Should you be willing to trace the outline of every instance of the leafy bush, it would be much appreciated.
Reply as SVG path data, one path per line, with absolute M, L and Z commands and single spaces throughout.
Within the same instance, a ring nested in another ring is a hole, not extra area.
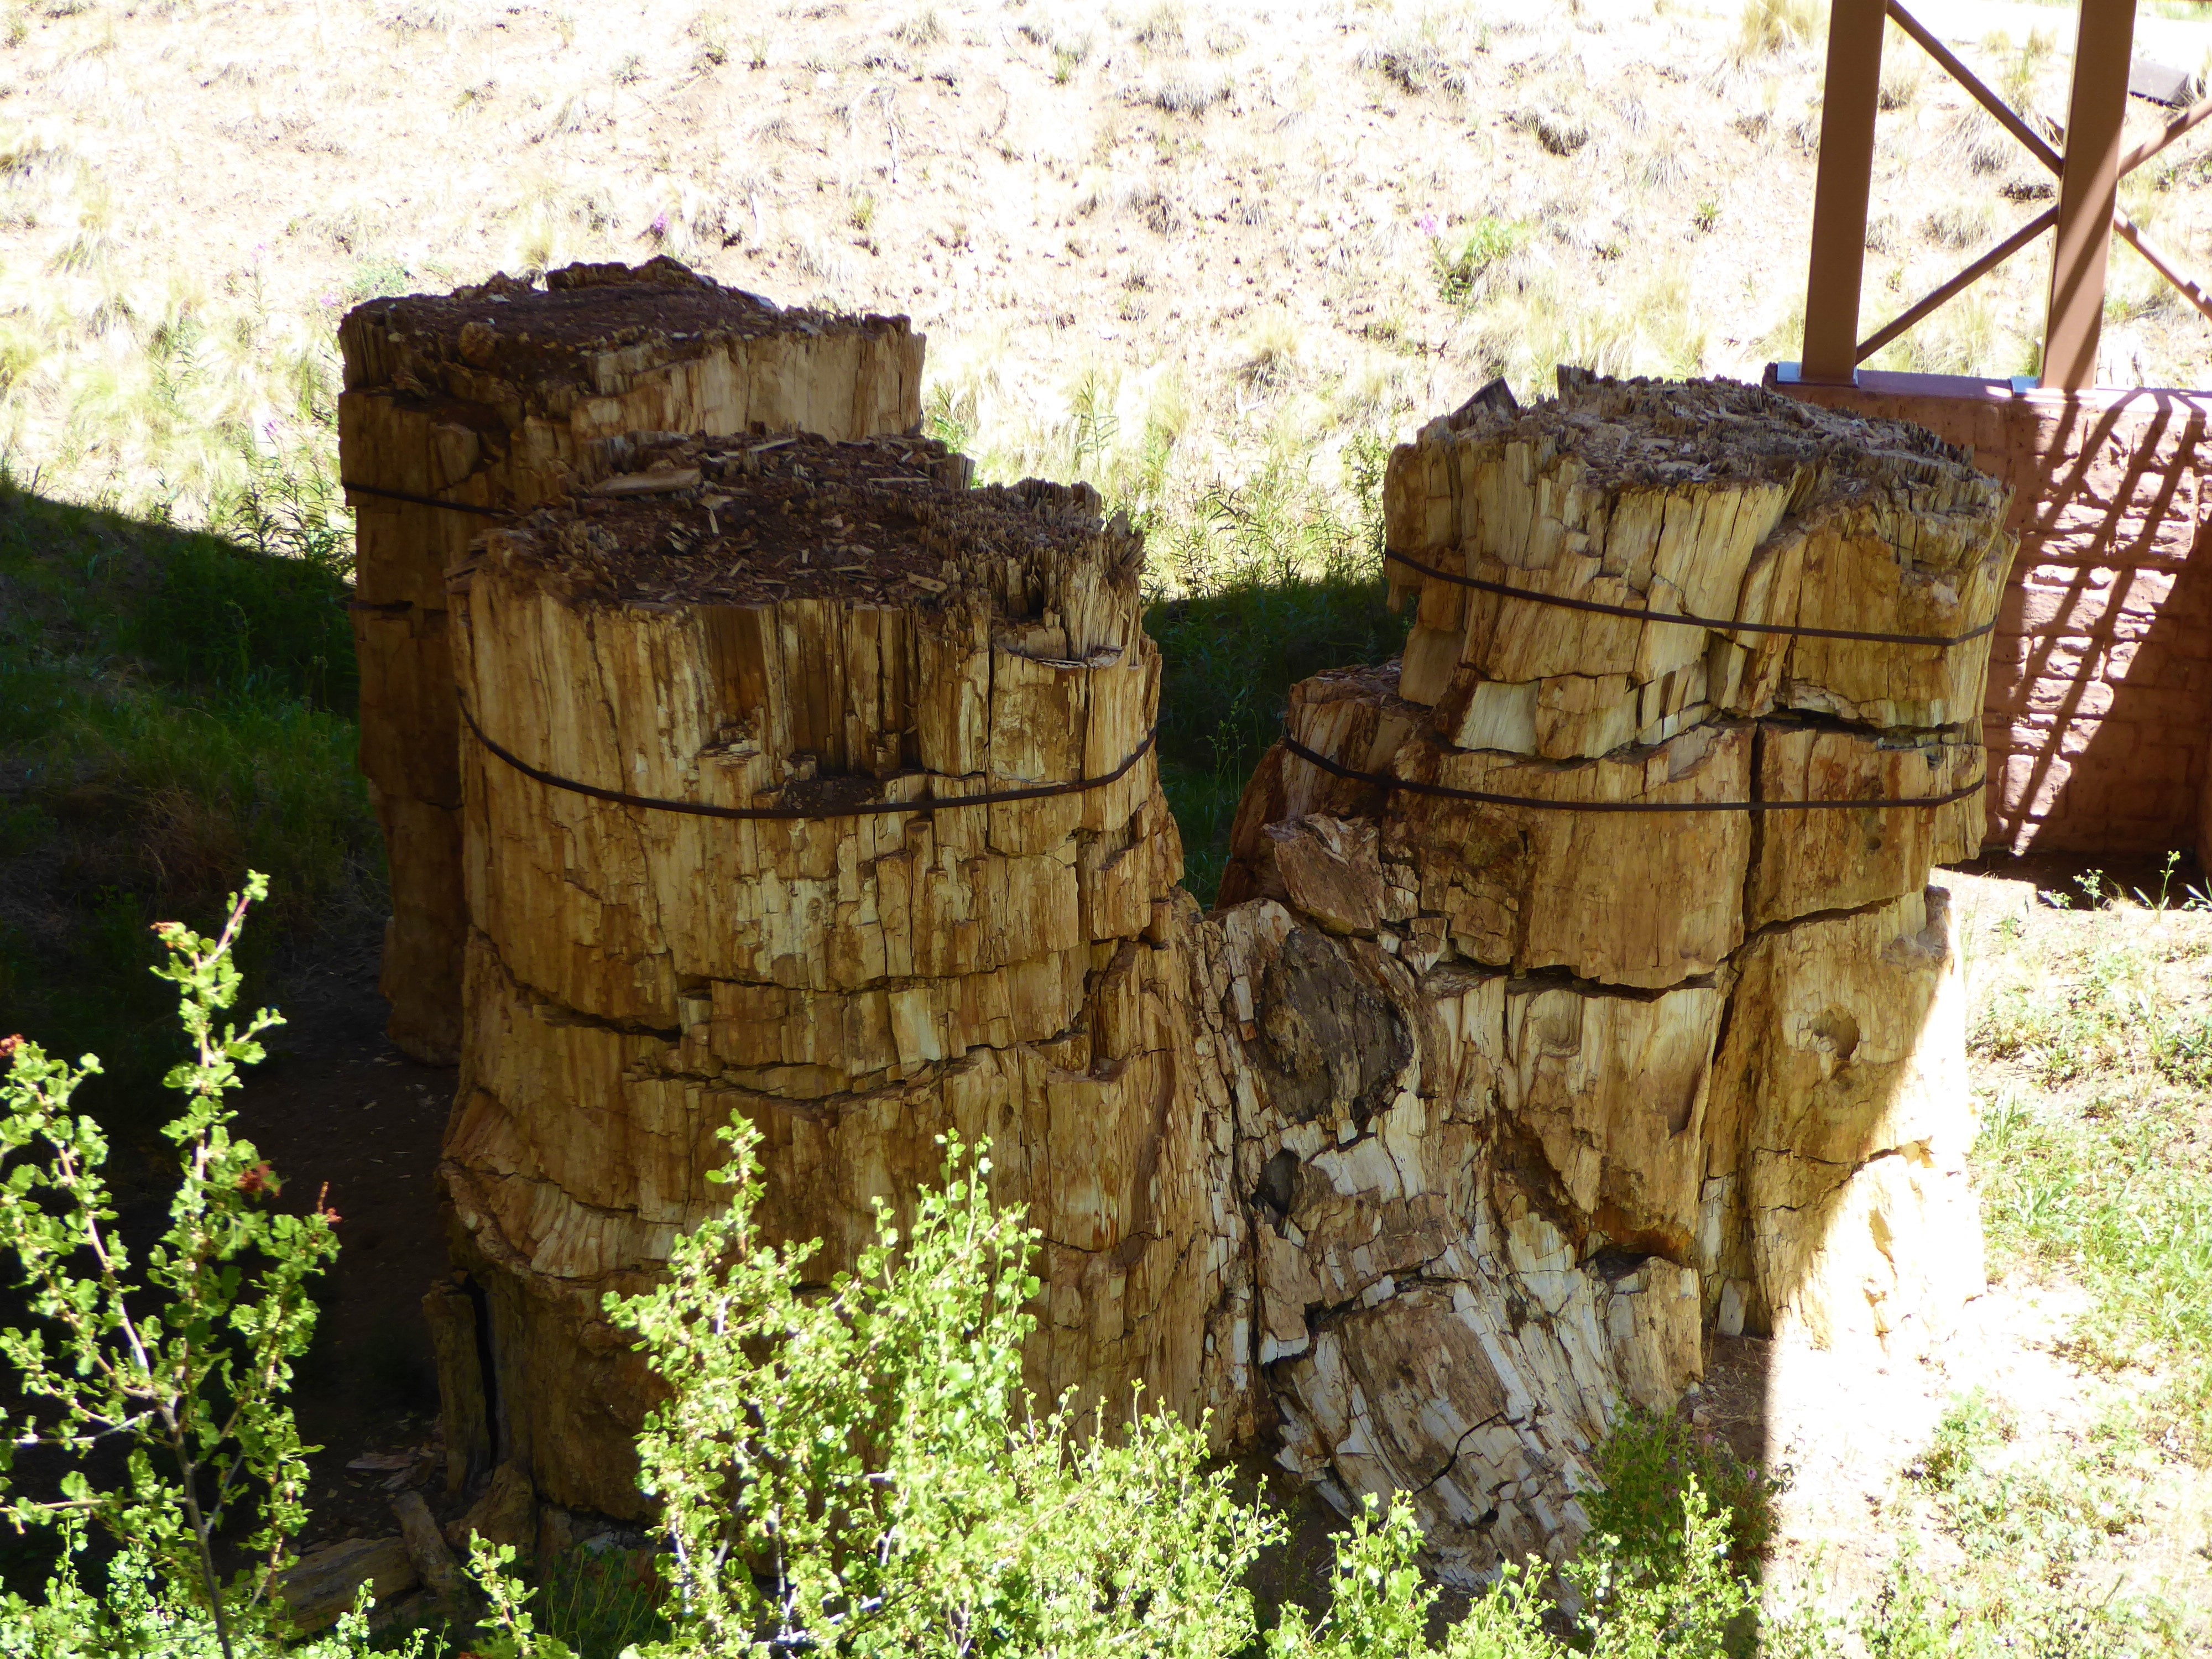
M 1789 1469 L 1768 1473 L 1741 1461 L 1725 1443 L 1678 1418 L 1632 1407 L 1623 1413 L 1595 1458 L 1601 1489 L 1583 1498 L 1595 1533 L 1613 1536 L 1622 1558 L 1640 1577 L 1678 1577 L 1686 1568 L 1680 1520 L 1685 1502 L 1692 1488 L 1705 1496 L 1726 1528 L 1729 1564 L 1739 1575 L 1753 1575 L 1777 1534 L 1777 1502 L 1790 1483 Z
M 1023 1307 L 1038 1288 L 1028 1268 L 1036 1236 L 987 1194 L 988 1159 L 950 1144 L 943 1190 L 920 1194 L 912 1235 L 902 1241 L 879 1203 L 878 1242 L 823 1294 L 803 1291 L 803 1269 L 819 1245 L 768 1247 L 756 1231 L 757 1132 L 740 1119 L 726 1129 L 733 1206 L 678 1243 L 665 1284 L 638 1297 L 609 1297 L 610 1316 L 638 1336 L 672 1397 L 651 1414 L 639 1442 L 642 1489 L 659 1502 L 670 1554 L 672 1638 L 646 1651 L 675 1656 L 742 1649 L 763 1639 L 860 1655 L 953 1656 L 973 1651 L 1092 1651 L 1125 1641 L 1148 1651 L 1193 1656 L 1235 1653 L 1255 1633 L 1243 1571 L 1279 1528 L 1267 1514 L 1233 1501 L 1225 1472 L 1205 1473 L 1205 1436 L 1167 1414 L 1136 1414 L 1124 1432 L 1079 1434 L 1067 1401 L 1040 1414 L 1020 1384 L 1019 1345 L 1035 1322 Z
M 1158 1655 L 1188 1659 L 1252 1652 L 1261 1641 L 1245 1577 L 1260 1552 L 1285 1536 L 1277 1515 L 1233 1498 L 1227 1470 L 1209 1469 L 1203 1426 L 1133 1409 L 1124 1425 L 1075 1418 L 1067 1398 L 1042 1411 L 1020 1385 L 1019 1346 L 1032 1328 L 1034 1232 L 988 1196 L 988 1158 L 948 1142 L 942 1189 L 919 1194 L 911 1235 L 902 1238 L 879 1202 L 877 1239 L 852 1274 L 810 1288 L 804 1275 L 819 1245 L 767 1246 L 756 1230 L 757 1132 L 740 1117 L 725 1129 L 732 1207 L 678 1242 L 665 1284 L 641 1296 L 607 1298 L 611 1319 L 637 1335 L 669 1393 L 639 1439 L 642 1487 L 661 1503 L 668 1636 L 637 1645 L 642 1659 L 825 1650 L 854 1655 Z M 1409 1508 L 1370 1504 L 1337 1541 L 1327 1611 L 1316 1620 L 1290 1606 L 1259 1649 L 1273 1659 L 1563 1659 L 1574 1650 L 1547 1631 L 1542 1572 L 1508 1569 L 1435 1648 L 1426 1636 L 1437 1592 L 1417 1567 L 1420 1535 Z M 1610 1659 L 1717 1658 L 1753 1603 L 1751 1581 L 1731 1566 L 1729 1516 L 1714 1510 L 1693 1471 L 1718 1461 L 1686 1451 L 1671 1516 L 1646 1481 L 1607 1511 L 1630 1516 L 1638 1541 L 1600 1535 L 1565 1576 L 1583 1597 L 1586 1650 Z M 502 1633 L 495 1650 L 529 1659 L 567 1655 L 487 1549 L 477 1559 Z
M 316 1314 L 306 1287 L 337 1250 L 330 1213 L 278 1214 L 266 1206 L 278 1182 L 252 1143 L 232 1138 L 226 1095 L 239 1086 L 238 1067 L 260 1060 L 259 1035 L 279 1021 L 267 1010 L 216 1032 L 216 1016 L 234 1006 L 241 982 L 232 954 L 249 904 L 265 896 L 264 878 L 252 875 L 216 938 L 164 923 L 161 977 L 179 988 L 179 1020 L 195 1050 L 167 1079 L 186 1100 L 166 1133 L 178 1148 L 179 1180 L 167 1230 L 136 1273 L 103 1173 L 107 1143 L 95 1123 L 70 1111 L 70 1097 L 98 1060 L 71 1066 L 19 1036 L 5 1039 L 9 1071 L 0 1094 L 0 1245 L 14 1255 L 35 1326 L 0 1331 L 0 1346 L 30 1407 L 20 1420 L 0 1414 L 0 1470 L 26 1447 L 57 1450 L 72 1463 L 52 1492 L 27 1493 L 10 1480 L 0 1498 L 0 1517 L 58 1535 L 63 1556 L 40 1602 L 11 1594 L 0 1602 L 0 1650 L 34 1654 L 274 1654 L 289 1630 L 276 1583 L 306 1516 L 307 1467 L 286 1398 L 293 1359 L 307 1348 Z M 117 1543 L 104 1597 L 87 1589 L 77 1565 L 95 1522 Z M 130 1447 L 127 1484 L 95 1486 L 82 1466 L 109 1439 Z M 216 1565 L 218 1535 L 243 1528 L 246 1565 L 225 1579 Z M 365 1629 L 356 1618 L 319 1652 L 358 1648 Z

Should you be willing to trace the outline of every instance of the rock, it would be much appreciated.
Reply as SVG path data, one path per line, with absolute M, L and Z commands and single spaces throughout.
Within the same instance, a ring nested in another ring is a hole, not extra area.
M 353 1539 L 327 1546 L 301 1557 L 279 1579 L 279 1590 L 301 1632 L 309 1634 L 330 1627 L 353 1606 L 362 1584 L 370 1584 L 377 1601 L 388 1601 L 415 1588 L 419 1577 L 405 1544 L 398 1536 L 375 1539 Z
M 479 1321 L 475 1300 L 464 1283 L 447 1281 L 434 1285 L 422 1300 L 423 1315 L 431 1336 L 441 1401 L 440 1427 L 446 1462 L 446 1490 L 457 1496 L 490 1467 L 491 1449 L 490 1418 L 482 1372 Z
M 401 1528 L 401 1540 L 417 1578 L 444 1613 L 455 1620 L 465 1617 L 472 1597 L 470 1585 L 447 1544 L 419 1492 L 405 1490 L 394 1496 L 391 1506 Z
M 348 314 L 338 331 L 346 368 L 338 410 L 341 471 L 357 522 L 354 626 L 361 669 L 362 764 L 386 837 L 392 906 L 380 987 L 392 1006 L 391 1036 L 416 1058 L 447 1065 L 458 1057 L 465 917 L 461 890 L 458 719 L 447 645 L 444 573 L 484 526 L 626 465 L 603 441 L 623 434 L 674 431 L 726 434 L 799 429 L 842 439 L 911 429 L 919 421 L 923 341 L 902 318 L 845 317 L 779 307 L 716 284 L 662 257 L 643 266 L 576 265 L 548 273 L 544 289 L 502 277 L 452 295 L 370 300 Z
M 1198 924 L 1176 883 L 1182 851 L 1150 749 L 1160 659 L 1141 628 L 1140 543 L 1084 488 L 964 489 L 946 452 L 921 439 L 836 445 L 805 437 L 748 446 L 673 440 L 630 457 L 630 471 L 700 471 L 700 489 L 586 501 L 495 529 L 452 578 L 454 656 L 465 702 L 483 732 L 532 772 L 472 738 L 464 753 L 468 900 L 467 1042 L 441 1174 L 456 1218 L 456 1255 L 487 1295 L 502 1458 L 526 1464 L 549 1500 L 626 1517 L 643 1513 L 630 1442 L 654 1395 L 640 1357 L 605 1322 L 604 1295 L 646 1285 L 677 1235 L 725 1200 L 706 1177 L 724 1155 L 714 1131 L 738 1111 L 760 1127 L 769 1236 L 826 1241 L 818 1271 L 848 1269 L 873 1235 L 872 1199 L 905 1205 L 941 1168 L 940 1132 L 992 1140 L 995 1188 L 1043 1231 L 1042 1306 L 1025 1374 L 1042 1398 L 1067 1388 L 1125 1409 L 1132 1381 L 1191 1417 L 1242 1357 L 1208 1340 L 1232 1256 L 1218 1237 L 1229 1141 L 1196 1053 L 1182 937 Z M 533 772 L 642 799 L 811 816 L 737 820 L 619 802 L 547 784 Z M 935 802 L 1042 789 L 1045 793 L 966 808 Z M 928 811 L 848 811 L 927 799 Z
M 1700 1372 L 1703 1336 L 1791 1328 L 1870 1364 L 1937 1335 L 1980 1283 L 1980 1234 L 1962 1160 L 1973 1126 L 1943 898 L 1929 872 L 1979 847 L 1984 636 L 2010 554 L 2003 492 L 1923 433 L 1856 422 L 1808 421 L 1749 388 L 1598 383 L 1563 373 L 1563 397 L 1525 413 L 1474 403 L 1394 456 L 1387 500 L 1389 545 L 1437 569 L 1631 611 L 1629 617 L 1513 601 L 1397 568 L 1393 584 L 1420 608 L 1401 664 L 1322 675 L 1292 690 L 1287 743 L 1262 760 L 1238 812 L 1223 893 L 1240 1190 L 1249 1206 L 1258 1362 L 1283 1427 L 1283 1461 L 1346 1509 L 1363 1493 L 1407 1493 L 1445 1577 L 1472 1585 L 1505 1559 L 1573 1547 L 1592 1454 L 1625 1402 L 1672 1410 Z M 1941 647 L 1730 631 L 1728 620 L 1973 637 Z M 1868 802 L 1864 806 L 1747 812 L 1746 803 Z M 1646 619 L 1685 611 L 1718 619 L 1707 629 Z
M 1928 1340 L 1978 1284 L 1979 1234 L 1962 1161 L 1972 1127 L 1945 906 L 1930 870 L 1978 844 L 1982 646 L 2009 555 L 2004 493 L 1931 438 L 1724 386 L 1600 383 L 1568 374 L 1553 403 L 1480 399 L 1394 457 L 1387 507 L 1392 549 L 1632 615 L 1528 605 L 1425 577 L 1405 660 L 1306 680 L 1239 806 L 1218 912 L 1197 914 L 1149 750 L 1159 662 L 1140 625 L 1139 543 L 1079 487 L 965 491 L 950 456 L 920 441 L 634 443 L 616 472 L 700 483 L 552 508 L 488 533 L 449 586 L 460 695 L 487 736 L 463 751 L 469 936 L 463 1080 L 441 1165 L 459 1260 L 486 1292 L 499 1444 L 553 1502 L 639 1516 L 630 1443 L 653 1384 L 602 1298 L 648 1283 L 678 1231 L 708 1212 L 715 1128 L 735 1109 L 761 1129 L 765 1234 L 824 1241 L 819 1272 L 849 1267 L 870 1232 L 870 1205 L 936 1178 L 939 1133 L 992 1139 L 995 1195 L 1024 1202 L 1044 1237 L 1029 1386 L 1119 1403 L 1129 1389 L 1243 1445 L 1273 1417 L 1285 1464 L 1343 1509 L 1365 1494 L 1407 1493 L 1444 1576 L 1468 1587 L 1531 1549 L 1562 1558 L 1579 1539 L 1593 1452 L 1628 1404 L 1672 1411 L 1700 1373 L 1705 1336 L 1786 1329 L 1875 1357 Z M 1897 647 L 1744 630 L 1753 620 L 1961 635 L 1957 646 Z M 927 812 L 854 810 L 1042 787 L 1053 793 Z
M 1743 953 L 1715 1088 L 1705 1188 L 1713 1218 L 1700 1252 L 1711 1299 L 1726 1282 L 1741 1285 L 1741 1326 L 1759 1331 L 1798 1329 L 1817 1346 L 1848 1351 L 1921 1350 L 1946 1334 L 1959 1306 L 1985 1287 L 1979 1215 L 1965 1161 L 1976 1125 L 1965 1068 L 1963 999 L 1945 891 L 1935 887 L 1867 910 L 1807 921 L 1763 937 Z
M 460 1518 L 447 1524 L 442 1532 L 446 1541 L 461 1559 L 470 1559 L 472 1539 L 480 1538 L 494 1547 L 507 1545 L 516 1547 L 518 1568 L 526 1569 L 532 1565 L 538 1550 L 539 1530 L 535 1495 L 529 1476 L 511 1462 L 499 1466 L 486 1488 Z
M 1885 726 L 1929 727 L 1978 722 L 1994 611 L 2014 550 L 2002 523 L 2010 493 L 1920 428 L 1836 415 L 1730 382 L 1618 382 L 1563 368 L 1559 396 L 1528 411 L 1469 406 L 1394 453 L 1385 487 L 1386 546 L 1439 574 L 1397 561 L 1389 567 L 1395 598 L 1419 598 L 1400 695 L 1433 709 L 1446 743 L 1563 759 L 1657 743 L 1698 720 L 1796 709 Z M 1743 632 L 1730 622 L 1954 639 L 1954 645 L 1923 646 Z M 1450 578 L 1471 578 L 1543 597 L 1627 611 L 1618 616 L 1468 588 Z M 1704 617 L 1716 626 L 1656 620 L 1667 616 Z
M 536 1562 L 541 1569 L 548 1571 L 577 1544 L 574 1518 L 569 1511 L 550 1504 L 539 1505 L 538 1531 L 536 1541 Z

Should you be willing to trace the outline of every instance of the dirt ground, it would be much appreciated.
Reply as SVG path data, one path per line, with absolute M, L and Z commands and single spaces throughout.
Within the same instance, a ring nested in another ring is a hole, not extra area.
M 428 1474 L 428 1467 L 349 1472 L 348 1462 L 433 1445 L 438 1399 L 421 1297 L 447 1265 L 433 1176 L 457 1075 L 453 1069 L 422 1066 L 398 1052 L 382 1035 L 387 1007 L 375 993 L 374 957 L 362 950 L 316 974 L 283 1003 L 288 1024 L 273 1036 L 270 1059 L 251 1073 L 239 1098 L 237 1133 L 255 1141 L 285 1182 L 285 1204 L 309 1208 L 322 1194 L 340 1214 L 338 1260 L 315 1292 L 320 1309 L 315 1342 L 298 1367 L 293 1401 L 303 1440 L 313 1447 L 312 1525 L 302 1548 L 352 1535 L 382 1535 L 395 1531 L 386 1482 Z M 443 1486 L 434 1479 L 424 1489 L 435 1505 Z

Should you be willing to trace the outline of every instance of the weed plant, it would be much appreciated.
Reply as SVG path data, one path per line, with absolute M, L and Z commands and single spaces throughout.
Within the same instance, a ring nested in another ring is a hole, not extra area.
M 1477 221 L 1456 243 L 1443 238 L 1432 243 L 1432 257 L 1439 295 L 1448 302 L 1463 308 L 1477 296 L 1483 276 L 1493 267 L 1517 251 L 1527 240 L 1527 227 L 1487 216 Z
M 2090 1303 L 2074 1334 L 2085 1356 L 2107 1369 L 2142 1364 L 2168 1370 L 2158 1432 L 2198 1464 L 2212 1463 L 2212 1139 L 2203 1133 L 2212 1026 L 2195 994 L 2203 963 L 2197 933 L 2163 925 L 2175 906 L 2170 860 L 2166 880 L 2139 903 L 2112 904 L 2103 877 L 2091 872 L 2068 899 L 2083 920 L 2066 945 L 2026 950 L 2017 921 L 1998 923 L 1997 938 L 2015 951 L 1986 1000 L 1970 1037 L 1976 1053 L 2013 1067 L 2015 1078 L 1996 1080 L 1987 1104 L 1978 1158 L 1991 1251 L 2000 1271 L 2068 1275 L 2083 1285 Z
M 651 1549 L 595 1548 L 589 1543 L 565 1552 L 544 1570 L 531 1607 L 534 1618 L 547 1635 L 586 1659 L 618 1655 L 634 1646 L 666 1638 L 671 1630 L 659 1608 L 665 1591 L 659 1570 L 660 1556 Z
M 1755 1575 L 1777 1533 L 1778 1499 L 1790 1481 L 1790 1470 L 1768 1471 L 1743 1462 L 1723 1441 L 1695 1428 L 1681 1418 L 1632 1407 L 1623 1413 L 1595 1461 L 1599 1488 L 1584 1501 L 1594 1531 L 1617 1538 L 1624 1557 L 1643 1564 L 1644 1573 L 1660 1576 L 1680 1571 L 1682 1537 L 1676 1525 L 1684 1496 L 1693 1486 L 1705 1493 L 1727 1523 L 1731 1566 L 1741 1576 Z
M 2112 1570 L 2108 1557 L 2137 1534 L 2143 1522 L 2148 1455 L 2124 1417 L 2106 1420 L 2086 1450 L 2045 1461 L 2025 1455 L 2011 1446 L 2019 1431 L 2008 1410 L 1976 1391 L 1954 1401 L 1909 1476 L 1933 1502 L 1944 1531 L 1964 1550 L 1966 1565 L 1939 1593 L 1909 1553 L 1893 1565 L 1881 1597 L 1881 1608 L 1906 1653 L 2050 1653 L 2127 1656 L 2179 1655 L 2192 1649 L 2181 1611 L 2158 1598 L 2132 1591 Z
M 178 1181 L 167 1231 L 138 1264 L 121 1234 L 105 1170 L 108 1139 L 71 1099 L 98 1060 L 73 1066 L 14 1035 L 0 1042 L 9 1067 L 0 1085 L 1 1248 L 14 1258 L 33 1326 L 0 1332 L 0 1346 L 28 1406 L 6 1420 L 0 1472 L 11 1471 L 16 1453 L 33 1447 L 66 1460 L 67 1468 L 49 1496 L 0 1476 L 0 1518 L 57 1537 L 61 1558 L 40 1601 L 0 1597 L 0 1648 L 45 1654 L 218 1651 L 223 1659 L 270 1651 L 289 1631 L 278 1581 L 307 1516 L 307 1470 L 288 1401 L 292 1363 L 308 1346 L 316 1313 L 307 1286 L 337 1254 L 336 1216 L 319 1206 L 304 1216 L 274 1210 L 278 1180 L 252 1144 L 230 1134 L 240 1068 L 261 1060 L 260 1033 L 282 1022 L 269 1011 L 216 1028 L 242 988 L 233 952 L 249 905 L 266 896 L 265 878 L 251 874 L 216 937 L 165 922 L 157 936 L 169 959 L 155 974 L 179 990 L 179 1017 L 194 1051 L 166 1080 L 186 1102 L 163 1132 L 176 1148 Z M 87 1589 L 82 1558 L 95 1525 L 116 1547 L 103 1595 Z M 109 1486 L 91 1479 L 94 1455 L 108 1441 L 130 1448 L 128 1480 Z M 228 1534 L 246 1564 L 226 1577 L 217 1565 Z

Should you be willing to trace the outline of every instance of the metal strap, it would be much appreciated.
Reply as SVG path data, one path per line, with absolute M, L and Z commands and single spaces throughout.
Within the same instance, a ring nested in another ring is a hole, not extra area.
M 467 514 L 492 518 L 511 517 L 512 509 L 493 507 L 422 495 L 341 480 L 340 488 L 348 492 Z
M 1076 793 L 1103 787 L 1120 780 L 1152 748 L 1157 734 L 1156 726 L 1114 771 L 1102 776 L 961 797 L 929 797 L 906 803 L 876 801 L 820 810 L 798 807 L 739 807 L 640 796 L 563 778 L 524 761 L 484 733 L 465 701 L 460 703 L 461 715 L 473 735 L 490 752 L 514 769 L 541 784 L 622 805 L 724 819 L 745 820 L 825 820 L 841 817 L 910 814 L 930 815 L 942 811 Z
M 1508 807 L 1594 813 L 1675 813 L 1701 811 L 1761 812 L 1900 807 L 1939 807 L 1969 798 L 1986 787 L 1986 775 L 1967 786 L 1940 796 L 1863 799 L 1697 802 L 1610 801 L 1583 803 L 1510 795 L 1458 788 L 1356 770 L 1302 744 L 1285 732 L 1280 741 L 1289 752 L 1338 777 L 1408 793 Z
M 1875 643 L 1945 647 L 1969 642 L 1993 631 L 1996 619 L 1964 635 L 1954 636 L 1917 635 L 1755 623 L 1707 617 L 1684 613 L 1664 613 L 1546 593 L 1446 571 L 1427 565 L 1403 553 L 1386 550 L 1385 556 L 1428 577 L 1468 588 L 1554 607 L 1623 617 L 1641 622 L 1692 626 L 1711 630 L 1843 640 Z

